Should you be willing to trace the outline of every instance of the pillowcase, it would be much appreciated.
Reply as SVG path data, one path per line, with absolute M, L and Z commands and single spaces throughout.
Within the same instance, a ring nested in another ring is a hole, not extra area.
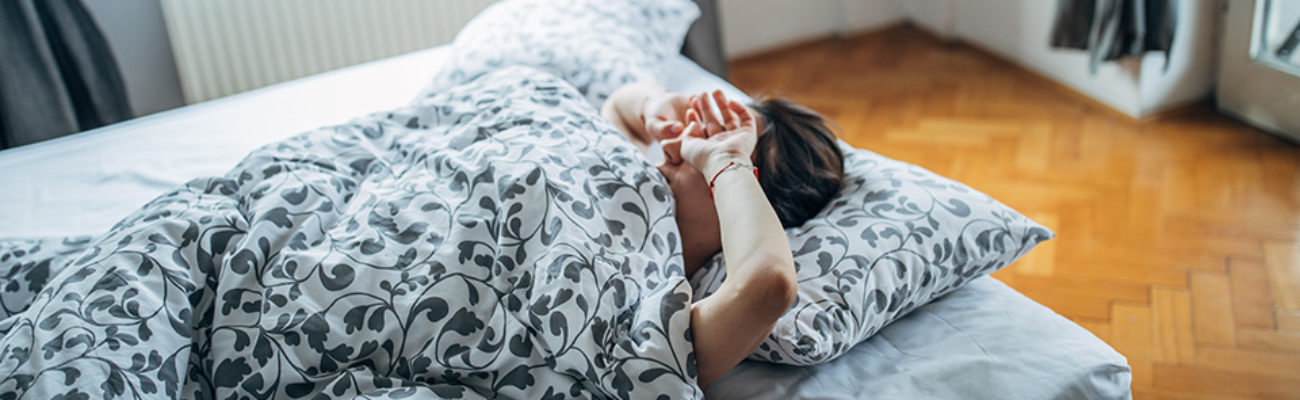
M 451 55 L 419 98 L 469 82 L 482 75 L 505 66 L 516 65 L 536 68 L 562 78 L 580 91 L 589 103 L 599 108 L 613 91 L 626 84 L 637 82 L 664 82 L 668 74 L 663 65 L 680 51 L 689 26 L 700 13 L 694 2 L 683 0 L 512 0 L 497 3 L 485 9 L 459 32 L 451 47 Z
M 794 365 L 811 365 L 832 360 L 868 338 L 889 323 L 980 276 L 987 275 L 1017 260 L 1039 243 L 1055 236 L 1052 232 L 1005 205 L 969 187 L 916 166 L 840 143 L 845 155 L 845 183 L 839 194 L 817 215 L 800 226 L 786 229 L 798 272 L 799 292 L 795 304 L 779 319 L 769 337 L 750 355 L 751 359 Z M 696 300 L 716 291 L 725 277 L 725 263 L 720 253 L 691 277 Z

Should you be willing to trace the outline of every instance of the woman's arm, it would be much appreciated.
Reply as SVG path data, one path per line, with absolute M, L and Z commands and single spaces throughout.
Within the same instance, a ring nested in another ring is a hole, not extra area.
M 726 262 L 727 278 L 716 293 L 692 305 L 692 324 L 700 386 L 705 387 L 725 374 L 746 357 L 769 335 L 776 321 L 794 301 L 797 291 L 794 263 L 788 242 L 776 213 L 768 202 L 754 174 L 750 158 L 757 139 L 754 118 L 744 106 L 728 100 L 718 91 L 693 101 L 693 109 L 687 112 L 688 125 L 682 136 L 681 156 L 712 181 L 712 191 L 721 231 L 722 249 Z

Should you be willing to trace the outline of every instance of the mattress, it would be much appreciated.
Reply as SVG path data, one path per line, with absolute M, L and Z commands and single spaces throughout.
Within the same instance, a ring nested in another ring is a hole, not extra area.
M 0 152 L 0 234 L 0 238 L 33 238 L 99 234 L 149 200 L 195 177 L 224 174 L 253 149 L 316 127 L 344 122 L 356 116 L 400 106 L 412 100 L 446 54 L 444 48 L 433 48 L 181 108 L 29 146 Z M 917 310 L 835 361 L 812 367 L 793 367 L 746 361 L 708 389 L 708 396 L 717 398 L 1129 398 L 1130 371 L 1123 357 L 1091 333 L 988 276 Z M 740 91 L 685 58 L 673 60 L 668 88 L 689 93 L 721 87 L 730 97 L 747 98 Z

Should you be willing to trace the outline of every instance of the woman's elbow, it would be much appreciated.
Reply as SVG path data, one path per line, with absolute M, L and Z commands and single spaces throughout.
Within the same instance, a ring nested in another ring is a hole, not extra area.
M 792 261 L 782 266 L 783 273 L 780 274 L 779 282 L 774 285 L 773 293 L 780 301 L 780 307 L 779 309 L 782 314 L 796 301 L 798 292 L 798 283 L 794 265 Z
M 781 316 L 795 301 L 798 291 L 798 286 L 793 261 L 788 260 L 773 261 L 754 270 L 755 272 L 748 280 L 745 291 L 751 292 L 747 295 L 754 300 L 754 304 L 757 312 L 775 319 Z

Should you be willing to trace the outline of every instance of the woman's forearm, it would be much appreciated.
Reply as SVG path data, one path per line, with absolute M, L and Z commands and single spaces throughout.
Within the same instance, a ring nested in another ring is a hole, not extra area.
M 734 170 L 728 169 L 714 180 L 713 192 L 721 229 L 723 252 L 726 261 L 727 279 L 714 295 L 693 303 L 692 320 L 700 387 L 706 387 L 724 375 L 762 343 L 779 318 L 794 300 L 797 293 L 794 265 L 788 243 L 776 214 L 768 203 L 753 173 L 744 169 Z M 711 177 L 725 167 L 726 163 L 706 168 L 707 177 Z
M 709 178 L 715 177 L 712 190 L 720 226 L 723 253 L 726 260 L 728 278 L 742 281 L 756 274 L 767 275 L 771 274 L 794 281 L 795 273 L 791 250 L 778 217 L 768 201 L 751 168 L 748 158 L 732 157 L 718 157 L 709 161 L 702 172 Z M 783 303 L 782 308 L 788 307 L 790 302 L 776 297 L 777 302 Z M 722 171 L 733 163 L 732 167 Z

